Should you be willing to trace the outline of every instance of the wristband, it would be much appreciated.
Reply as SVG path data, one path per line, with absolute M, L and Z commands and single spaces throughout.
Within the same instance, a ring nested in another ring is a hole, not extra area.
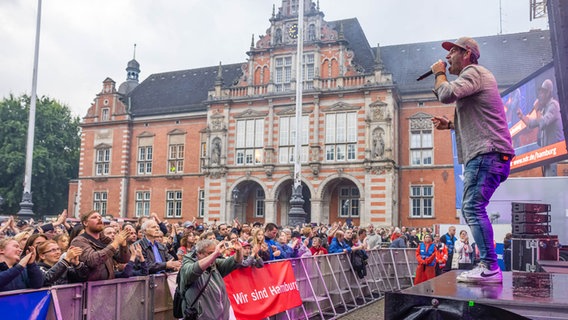
M 441 75 L 445 75 L 445 72 L 441 71 L 440 71 L 436 73 L 435 74 L 435 78 L 436 78 Z

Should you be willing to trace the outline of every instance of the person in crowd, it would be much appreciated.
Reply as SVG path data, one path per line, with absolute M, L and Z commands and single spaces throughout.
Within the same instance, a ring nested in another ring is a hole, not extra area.
M 71 232 L 69 232 L 69 244 L 78 236 L 83 233 L 84 233 L 84 228 L 82 224 L 80 223 L 72 227 Z
M 252 240 L 251 243 L 253 251 L 258 250 L 258 254 L 263 261 L 269 261 L 270 259 L 270 253 L 268 245 L 265 240 L 264 230 L 259 228 L 253 232 Z M 280 254 L 278 251 L 278 255 Z
M 399 249 L 406 248 L 407 248 L 407 241 L 406 236 L 402 235 L 399 235 L 394 241 L 393 240 L 389 246 L 389 248 Z
M 294 247 L 288 245 L 288 237 L 286 233 L 282 231 L 281 230 L 278 234 L 277 239 L 277 243 L 279 247 L 279 250 L 281 250 L 281 259 L 285 259 L 294 257 L 295 256 Z
M 227 275 L 237 268 L 242 263 L 243 257 L 243 252 L 242 247 L 238 241 L 233 244 L 236 254 L 225 259 L 219 259 L 225 246 L 225 240 L 218 243 L 210 240 L 201 240 L 196 245 L 196 249 L 194 254 L 184 256 L 183 265 L 180 272 L 180 288 L 184 288 L 183 294 L 184 298 L 182 305 L 183 310 L 189 310 L 188 306 L 192 305 L 201 291 L 203 292 L 194 305 L 197 311 L 197 319 L 203 319 L 228 320 L 230 316 L 230 304 L 223 279 Z
M 391 243 L 396 240 L 396 239 L 402 235 L 401 229 L 397 227 L 396 227 L 392 233 L 390 237 L 390 241 Z
M 456 231 L 456 227 L 454 226 L 450 226 L 447 233 L 441 236 L 440 241 L 445 244 L 446 247 L 448 252 L 448 257 L 447 262 L 443 270 L 445 272 L 450 271 L 452 268 L 453 255 L 455 250 L 455 243 L 457 240 L 456 235 L 455 237 Z
M 34 232 L 29 230 L 27 231 L 22 231 L 16 234 L 13 239 L 17 241 L 20 247 L 20 248 L 24 248 L 30 236 L 30 235 Z
M 81 223 L 84 229 L 83 233 L 75 237 L 71 242 L 70 246 L 82 248 L 82 252 L 79 258 L 80 261 L 86 264 L 89 269 L 88 281 L 114 279 L 114 262 L 125 263 L 130 259 L 130 252 L 126 241 L 129 235 L 128 230 L 123 230 L 115 235 L 114 241 L 102 234 L 104 227 L 101 216 L 98 211 L 93 210 L 81 215 Z
M 311 252 L 308 246 L 310 242 L 310 238 L 302 239 L 302 235 L 300 232 L 296 231 L 292 231 L 290 236 L 290 240 L 288 244 L 294 251 L 293 258 L 299 257 L 310 256 L 311 256 Z M 313 239 L 318 238 L 315 236 L 311 239 L 313 242 Z
M 459 234 L 459 238 L 455 244 L 455 252 L 458 256 L 457 260 L 458 262 L 458 269 L 470 270 L 473 268 L 472 259 L 472 254 L 474 251 L 472 246 L 470 243 L 468 235 L 466 230 L 461 230 Z
M 480 264 L 473 270 L 461 273 L 457 278 L 458 282 L 481 283 L 502 283 L 502 274 L 497 262 L 497 255 L 493 245 L 494 233 L 486 208 L 494 192 L 500 184 L 506 180 L 510 172 L 510 162 L 515 152 L 512 146 L 510 133 L 499 89 L 495 78 L 491 72 L 477 63 L 481 53 L 477 42 L 469 37 L 461 37 L 455 41 L 442 43 L 442 47 L 449 51 L 446 63 L 440 60 L 432 65 L 431 69 L 435 76 L 434 92 L 441 103 L 455 104 L 454 119 L 452 121 L 443 116 L 432 117 L 433 126 L 439 130 L 455 130 L 458 162 L 465 165 L 463 173 L 463 186 L 462 214 L 470 229 L 480 251 Z M 446 76 L 446 67 L 448 63 L 450 73 L 458 76 L 456 80 L 449 82 Z
M 434 242 L 435 247 L 436 259 L 435 257 L 436 265 L 435 272 L 436 276 L 441 275 L 448 261 L 448 250 L 446 245 L 440 241 L 440 236 L 435 234 L 433 244 Z
M 380 248 L 380 243 L 381 245 L 382 240 L 379 234 L 374 231 L 376 231 L 373 225 L 374 224 L 369 224 L 367 228 L 367 245 L 369 250 Z
M 43 234 L 37 233 L 35 233 L 30 236 L 29 237 L 25 244 L 24 249 L 22 252 L 22 258 L 24 254 L 24 252 L 28 251 L 30 247 L 32 247 L 36 248 L 42 243 L 48 240 L 47 236 Z M 36 259 L 38 258 L 36 254 Z
M 103 230 L 103 235 L 104 235 L 112 240 L 114 240 L 114 238 L 117 233 L 116 228 L 112 226 L 108 225 L 109 226 L 105 226 L 105 227 Z
M 221 223 L 218 227 L 216 239 L 219 241 L 221 241 L 226 240 L 226 239 L 229 235 L 231 230 L 227 224 L 225 223 Z
M 513 269 L 511 268 L 512 264 L 511 256 L 512 250 L 512 233 L 508 233 L 505 235 L 504 242 L 504 251 L 503 258 L 505 267 L 505 271 L 510 271 Z
M 84 263 L 79 261 L 79 257 L 82 253 L 82 249 L 78 247 L 70 247 L 66 252 L 65 257 L 62 258 L 62 252 L 61 248 L 57 242 L 53 240 L 49 240 L 40 244 L 37 249 L 38 259 L 39 260 L 38 265 L 45 276 L 43 286 L 48 286 L 65 284 L 70 283 L 82 282 L 87 280 L 89 269 Z
M 0 239 L 0 292 L 23 289 L 37 289 L 42 287 L 44 279 L 43 274 L 36 263 L 36 251 L 34 247 L 30 247 L 27 253 L 21 257 L 22 251 L 19 244 L 16 240 L 10 238 Z
M 243 249 L 243 260 L 241 264 L 241 267 L 250 267 L 254 266 L 258 268 L 260 268 L 264 267 L 264 261 L 260 257 L 258 254 L 258 248 L 257 246 L 253 247 L 250 243 L 246 242 L 240 242 Z
M 329 253 L 349 253 L 349 255 L 352 251 L 351 246 L 348 245 L 345 240 L 343 231 L 339 230 L 335 232 L 335 236 L 332 240 L 328 250 Z
M 189 253 L 194 249 L 194 244 L 195 246 L 196 239 L 195 235 L 193 231 L 185 231 L 180 241 L 180 246 L 177 252 L 177 256 L 179 261 L 182 261 L 184 256 Z
M 433 278 L 436 276 L 435 266 L 436 262 L 436 245 L 432 241 L 432 236 L 429 234 L 424 234 L 423 241 L 416 250 L 416 258 L 418 263 L 414 284 L 416 285 L 423 282 Z
M 127 278 L 137 276 L 145 276 L 149 274 L 149 267 L 146 261 L 142 252 L 142 249 L 139 243 L 134 243 L 128 246 L 131 254 L 128 263 L 124 264 L 116 264 L 115 275 L 116 278 Z M 131 234 L 129 238 L 135 236 L 135 234 Z
M 327 249 L 322 246 L 322 239 L 318 237 L 315 237 L 312 241 L 312 247 L 310 247 L 310 252 L 311 250 L 312 255 L 323 255 L 328 254 L 328 253 Z
M 4 222 L 0 227 L 0 236 L 5 237 L 12 237 L 16 235 L 19 231 L 19 229 L 17 228 L 14 216 L 10 216 L 7 221 Z
M 158 223 L 152 219 L 148 219 L 143 224 L 141 228 L 144 234 L 143 239 L 136 241 L 141 246 L 143 255 L 148 264 L 150 274 L 153 274 L 174 271 L 178 271 L 181 265 L 181 261 L 176 261 L 173 256 L 168 253 L 166 248 L 159 240 L 161 233 Z
M 410 234 L 408 237 L 408 244 L 409 248 L 417 248 L 420 242 L 419 238 L 418 238 L 416 229 L 412 229 L 410 232 Z
M 270 254 L 270 260 L 282 259 L 284 258 L 282 254 L 282 249 L 276 240 L 278 233 L 278 226 L 273 223 L 267 223 L 265 227 L 265 231 L 264 233 L 265 237 L 265 241 L 268 245 L 269 250 Z
M 62 253 L 66 252 L 69 246 L 69 241 L 70 243 L 69 237 L 70 236 L 65 233 L 57 235 L 56 235 L 53 240 L 58 244 L 62 252 Z

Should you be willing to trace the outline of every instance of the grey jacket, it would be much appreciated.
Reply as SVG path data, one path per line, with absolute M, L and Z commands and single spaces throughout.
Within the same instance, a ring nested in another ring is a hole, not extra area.
M 539 127 L 538 138 L 538 146 L 545 146 L 564 140 L 564 136 L 561 118 L 560 108 L 558 102 L 551 98 L 546 105 L 541 109 L 537 111 L 543 115 L 539 118 L 533 118 L 529 120 L 528 125 L 529 128 Z
M 204 290 L 201 296 L 194 306 L 198 311 L 198 318 L 201 320 L 225 320 L 229 319 L 230 304 L 223 279 L 227 275 L 238 267 L 238 265 L 233 256 L 226 259 L 218 258 L 213 266 L 204 271 L 202 271 L 197 262 L 197 257 L 195 253 L 184 255 L 179 285 L 182 288 L 188 287 L 184 295 L 184 300 L 182 305 L 184 313 L 188 305 L 191 305 L 205 284 L 210 273 L 211 277 L 207 286 Z
M 456 102 L 454 121 L 458 159 L 460 163 L 465 164 L 478 155 L 494 152 L 511 155 L 515 155 L 511 142 L 511 138 L 501 98 L 496 81 L 492 73 L 484 67 L 477 65 L 468 65 L 461 72 L 456 80 L 449 82 L 444 82 L 435 92 L 440 102 L 447 104 Z

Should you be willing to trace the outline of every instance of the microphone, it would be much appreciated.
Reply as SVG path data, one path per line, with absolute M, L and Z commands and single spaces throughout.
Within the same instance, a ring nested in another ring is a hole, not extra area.
M 428 77 L 433 74 L 433 71 L 431 69 L 429 70 L 416 79 L 416 81 L 420 81 Z M 445 62 L 443 62 L 445 68 L 447 65 L 447 63 Z

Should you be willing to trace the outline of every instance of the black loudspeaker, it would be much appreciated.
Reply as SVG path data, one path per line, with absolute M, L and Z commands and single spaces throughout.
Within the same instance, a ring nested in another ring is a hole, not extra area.
M 551 205 L 549 204 L 533 203 L 521 203 L 513 202 L 512 205 L 512 212 L 515 213 L 540 213 L 549 212 L 551 209 Z
M 523 238 L 512 238 L 512 243 L 511 266 L 513 271 L 517 271 L 534 272 L 539 271 L 537 261 L 541 260 L 554 261 L 558 261 L 559 251 L 559 247 L 558 236 L 554 235 L 549 236 L 542 236 L 538 238 L 529 239 Z
M 547 5 L 549 22 L 551 34 L 551 42 L 555 69 L 555 73 L 557 85 L 557 89 L 566 142 L 568 139 L 568 1 L 564 0 L 548 0 Z
M 513 224 L 518 223 L 547 223 L 551 222 L 551 217 L 549 214 L 529 213 L 513 213 L 512 216 L 512 222 Z

